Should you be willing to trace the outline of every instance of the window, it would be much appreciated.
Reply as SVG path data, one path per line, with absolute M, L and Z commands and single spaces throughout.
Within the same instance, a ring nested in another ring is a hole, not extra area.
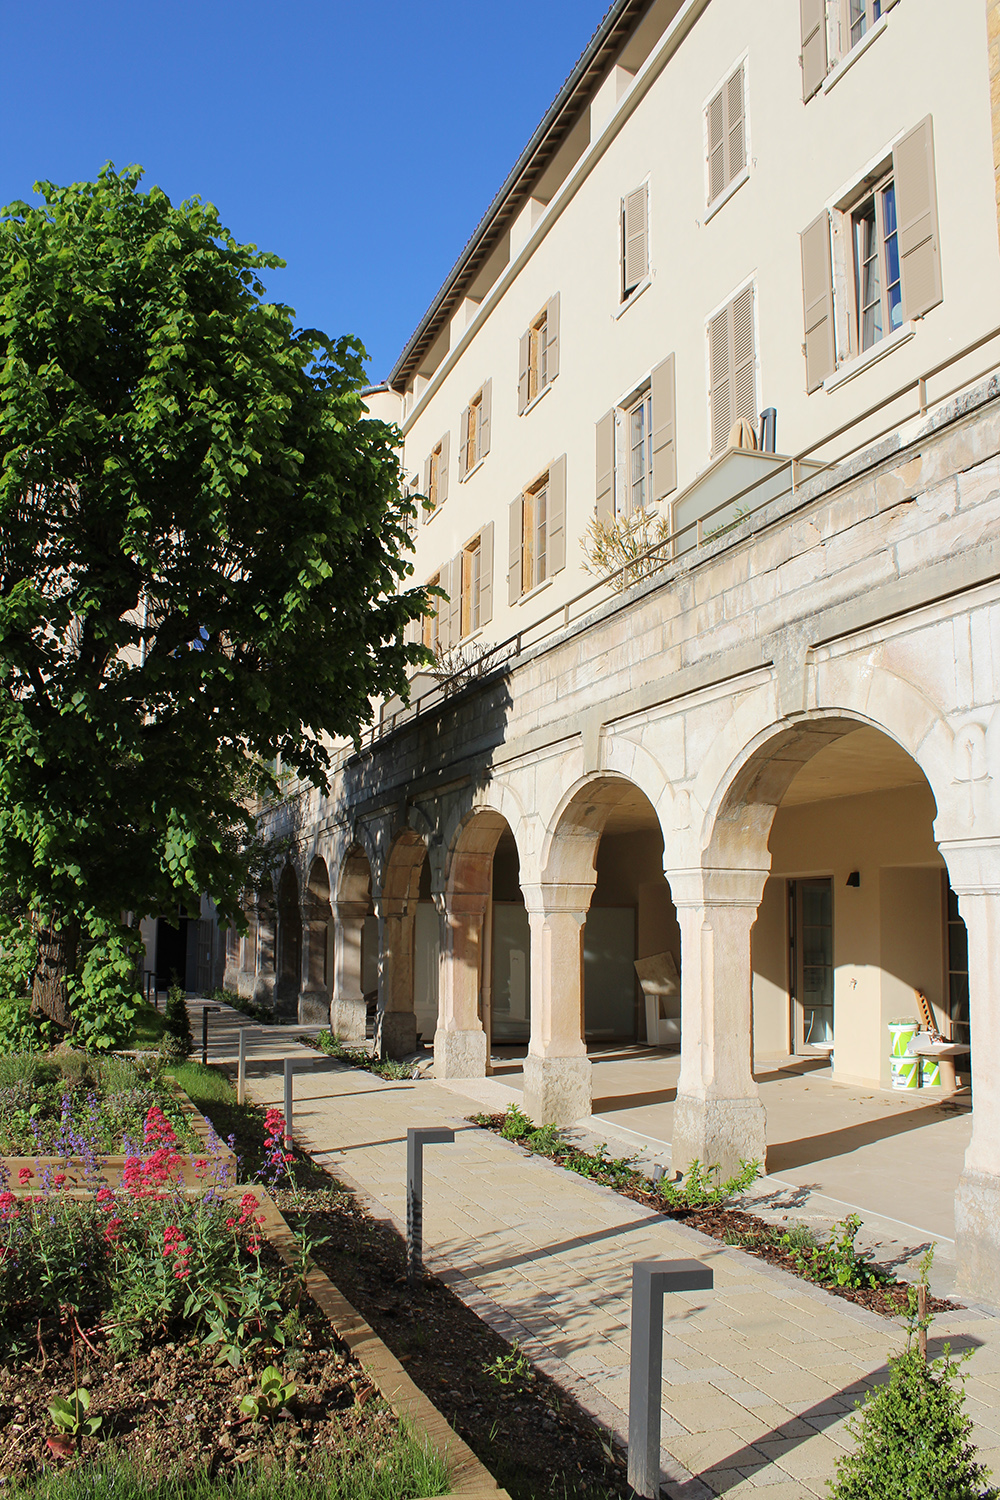
M 439 613 L 442 607 L 447 608 L 447 603 L 439 599 L 434 599 L 434 613 L 423 617 L 422 624 L 422 644 L 437 655 L 439 647 Z M 427 587 L 436 587 L 441 585 L 441 575 L 440 571 L 428 580 Z
M 853 48 L 882 15 L 882 0 L 843 0 L 849 13 L 846 19 L 849 36 L 849 47 Z
M 446 433 L 433 449 L 425 462 L 424 471 L 424 494 L 430 505 L 424 512 L 424 520 L 428 521 L 447 499 L 448 489 L 450 446 L 450 433 Z
M 902 297 L 894 183 L 891 178 L 880 184 L 854 211 L 851 218 L 854 264 L 855 304 L 860 352 L 869 349 L 887 333 L 892 333 L 902 325 Z
M 709 206 L 722 195 L 732 182 L 744 172 L 747 162 L 745 108 L 744 65 L 742 61 L 707 105 L 706 116 L 708 192 L 707 199 Z
M 652 503 L 652 392 L 648 389 L 632 403 L 625 413 L 627 456 L 626 463 L 627 507 L 630 514 L 645 508 L 648 503 Z
M 557 460 L 511 502 L 509 514 L 509 556 L 508 587 L 509 603 L 513 604 L 565 567 L 566 460 L 564 456 Z
M 754 294 L 752 285 L 746 288 L 708 321 L 708 344 L 711 450 L 713 457 L 728 448 L 731 431 L 736 423 L 745 420 L 755 427 L 757 420 L 755 330 L 754 325 Z
M 439 573 L 439 582 L 449 599 L 440 601 L 437 646 L 439 655 L 449 651 L 464 638 L 490 622 L 492 613 L 494 526 L 492 522 L 485 525 Z
M 482 558 L 481 539 L 477 535 L 463 550 L 461 561 L 461 635 L 465 637 L 480 628 L 481 618 L 481 566 Z
M 521 337 L 519 355 L 518 411 L 522 415 L 559 373 L 559 294 L 555 294 L 534 320 L 529 328 Z
M 459 476 L 462 481 L 481 463 L 490 450 L 491 410 L 491 398 L 492 380 L 487 380 L 462 413 L 459 461 Z
M 597 471 L 597 519 L 603 525 L 613 524 L 616 515 L 629 515 L 664 498 L 677 487 L 675 432 L 675 362 L 673 353 L 655 367 L 647 380 L 601 419 L 596 427 Z
M 622 276 L 621 301 L 625 302 L 649 274 L 648 213 L 648 184 L 644 184 L 621 200 L 621 258 Z

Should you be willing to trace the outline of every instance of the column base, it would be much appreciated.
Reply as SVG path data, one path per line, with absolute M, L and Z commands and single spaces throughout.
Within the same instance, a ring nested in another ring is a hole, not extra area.
M 297 1009 L 297 1019 L 299 1025 L 315 1025 L 328 1026 L 330 1022 L 330 1000 L 327 993 L 316 991 L 308 991 L 299 993 Z
M 538 1057 L 529 1053 L 525 1059 L 524 1071 L 523 1109 L 536 1125 L 568 1125 L 592 1113 L 592 1064 L 587 1056 L 563 1057 Z
M 1000 1305 L 1000 1176 L 962 1171 L 955 1199 L 955 1230 L 957 1265 L 956 1292 L 972 1300 L 985 1303 L 994 1307 Z
M 673 1168 L 684 1173 L 696 1158 L 703 1168 L 718 1167 L 723 1179 L 736 1174 L 742 1161 L 757 1161 L 764 1171 L 766 1160 L 765 1110 L 759 1098 L 723 1099 L 678 1095 L 674 1106 L 671 1158 Z
M 375 1036 L 375 1054 L 382 1059 L 401 1059 L 417 1051 L 417 1034 L 415 1014 L 411 1011 L 386 1011 L 376 1017 Z
M 330 1008 L 330 1022 L 332 1033 L 342 1041 L 351 1043 L 362 1042 L 366 1039 L 367 1013 L 366 1003 L 363 997 L 355 998 L 335 998 Z
M 434 1076 L 439 1079 L 472 1079 L 486 1076 L 487 1045 L 485 1032 L 481 1029 L 473 1030 L 445 1030 L 440 1028 L 435 1031 L 434 1042 Z

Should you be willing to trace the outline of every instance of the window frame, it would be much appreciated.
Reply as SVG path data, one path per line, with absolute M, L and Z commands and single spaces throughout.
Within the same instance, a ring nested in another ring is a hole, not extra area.
M 703 101 L 702 108 L 705 208 L 706 224 L 750 177 L 752 156 L 749 108 L 749 90 L 750 78 L 749 49 L 746 49 L 726 70 Z M 728 90 L 732 81 L 742 70 L 742 103 L 743 165 L 730 176 L 728 158 L 731 127 L 728 117 Z M 723 102 L 723 116 L 726 181 L 716 194 L 712 193 L 711 134 L 710 109 L 720 96 Z
M 427 499 L 431 503 L 425 515 L 425 519 L 429 519 L 440 507 L 440 500 L 441 462 L 443 454 L 443 441 L 439 441 L 432 449 L 428 457 L 428 474 Z
M 523 599 L 550 580 L 548 539 L 550 468 L 546 469 L 521 491 L 521 590 L 519 598 Z
M 652 277 L 651 210 L 650 174 L 647 174 L 635 187 L 621 196 L 619 210 L 619 244 L 620 270 L 618 306 L 616 316 L 633 303 L 639 294 L 650 284 Z M 641 191 L 645 197 L 645 235 L 646 245 L 645 268 L 641 276 L 633 283 L 629 283 L 627 273 L 627 208 L 628 200 Z
M 548 311 L 548 301 L 529 326 L 528 401 L 529 406 L 542 394 L 549 384 L 547 369 Z
M 481 439 L 484 387 L 481 387 L 477 393 L 471 398 L 467 408 L 468 418 L 468 431 L 466 443 L 466 479 L 481 462 Z
M 884 16 L 889 8 L 882 0 L 841 0 L 841 55 L 846 56 L 858 46 Z M 852 13 L 856 4 L 859 8 L 859 14 L 856 20 Z M 854 34 L 855 28 L 859 23 L 862 27 L 856 38 Z
M 853 353 L 863 355 L 902 329 L 903 324 L 902 311 L 902 290 L 896 209 L 894 172 L 890 161 L 889 171 L 869 186 L 843 216 L 850 229 L 850 249 L 849 266 L 852 288 L 851 309 L 855 334 Z M 875 258 L 878 274 L 878 305 L 882 320 L 881 332 L 866 343 L 865 339 L 864 316 L 866 307 L 875 307 L 875 301 L 863 304 L 862 257 L 859 242 L 863 222 L 873 223 L 875 242 Z M 886 195 L 892 192 L 894 224 L 890 232 L 886 233 L 885 214 Z M 895 280 L 891 282 L 888 246 L 890 240 L 895 240 Z M 894 325 L 892 318 L 893 308 L 898 308 L 898 316 Z M 895 303 L 890 299 L 893 286 L 896 290 Z M 872 209 L 871 219 L 865 211 L 870 204 Z
M 634 498 L 636 482 L 633 471 L 633 457 L 635 446 L 632 440 L 632 419 L 638 408 L 642 407 L 644 418 L 644 435 L 642 440 L 645 448 L 643 476 L 644 495 L 651 496 L 653 488 L 652 463 L 652 375 L 646 377 L 615 406 L 615 449 L 614 512 L 615 518 L 630 519 L 640 511 L 650 509 L 654 503 L 651 498 L 644 498 L 641 505 L 637 505 Z
M 461 565 L 459 639 L 463 640 L 476 633 L 481 627 L 482 579 L 482 534 L 478 533 L 463 546 L 461 554 Z
M 755 267 L 753 272 L 742 280 L 730 293 L 707 314 L 704 321 L 704 334 L 707 430 L 709 459 L 713 463 L 727 451 L 726 442 L 717 448 L 713 444 L 713 405 L 714 389 L 711 338 L 711 326 L 717 317 L 735 303 L 750 289 L 751 296 L 754 347 L 753 372 L 753 388 L 755 412 L 754 426 L 759 422 L 762 387 L 761 376 L 761 348 L 760 344 L 758 271 Z M 730 428 L 738 418 L 735 413 L 737 407 L 730 390 Z M 735 378 L 734 368 L 729 370 L 730 383 Z
M 442 602 L 441 598 L 435 598 L 434 603 L 434 609 L 432 614 L 424 616 L 422 620 L 421 640 L 425 648 L 432 651 L 436 658 L 439 654 L 440 622 L 439 615 Z M 427 582 L 426 587 L 441 587 L 441 570 L 439 569 Z

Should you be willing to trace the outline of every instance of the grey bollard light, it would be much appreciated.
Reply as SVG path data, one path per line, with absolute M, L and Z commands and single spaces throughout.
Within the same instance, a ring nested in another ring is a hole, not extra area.
M 239 1030 L 238 1045 L 237 1098 L 237 1102 L 240 1106 L 245 1102 L 246 1084 L 246 1028 L 242 1025 Z
M 630 1359 L 628 1481 L 635 1495 L 653 1500 L 659 1495 L 663 1321 L 663 1298 L 665 1292 L 691 1292 L 711 1289 L 714 1284 L 713 1271 L 695 1259 L 638 1261 L 633 1263 Z
M 283 1103 L 285 1144 L 290 1145 L 293 1133 L 293 1074 L 297 1061 L 293 1058 L 286 1058 L 283 1065 L 284 1083 L 284 1096 Z
M 415 1127 L 407 1130 L 407 1279 L 411 1286 L 417 1281 L 422 1271 L 422 1208 L 423 1186 L 423 1149 L 426 1144 L 453 1143 L 455 1138 L 455 1130 L 445 1127 Z

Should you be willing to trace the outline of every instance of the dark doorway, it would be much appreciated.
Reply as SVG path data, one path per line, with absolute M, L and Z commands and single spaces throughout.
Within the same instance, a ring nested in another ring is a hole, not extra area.
M 176 982 L 183 990 L 189 988 L 187 963 L 188 953 L 188 933 L 189 919 L 179 914 L 175 919 L 157 918 L 155 964 L 157 989 L 165 989 Z

